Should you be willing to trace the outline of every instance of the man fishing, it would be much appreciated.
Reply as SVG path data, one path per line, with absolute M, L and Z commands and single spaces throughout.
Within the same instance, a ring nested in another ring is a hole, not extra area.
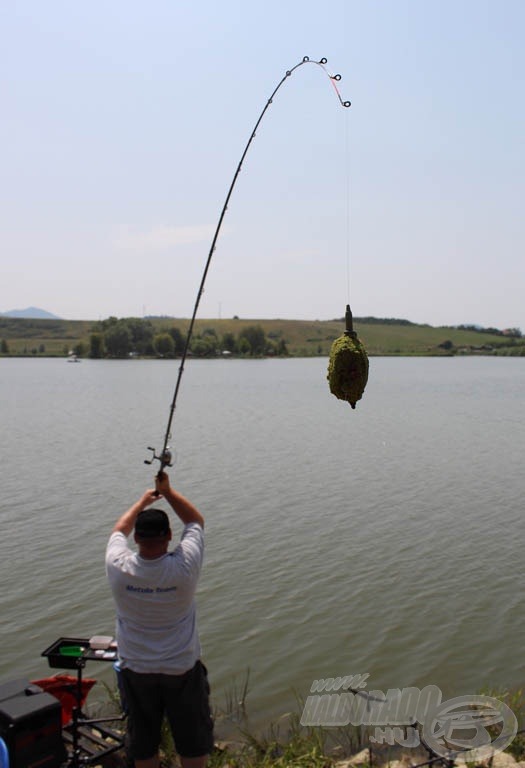
M 204 540 L 203 536 L 204 518 L 191 502 L 171 487 L 167 474 L 161 471 L 156 479 L 156 488 L 148 490 L 117 521 L 110 536 L 106 552 L 106 571 L 116 606 L 117 618 L 116 633 L 124 694 L 127 708 L 130 749 L 136 768 L 158 768 L 160 735 L 163 716 L 167 716 L 183 768 L 204 768 L 207 758 L 213 747 L 213 725 L 209 704 L 209 688 L 206 669 L 200 660 L 201 649 L 196 624 L 195 593 L 203 559 Z M 168 515 L 163 510 L 150 507 L 163 496 L 184 525 L 180 541 L 173 549 L 169 547 L 172 536 Z M 129 548 L 128 539 L 133 530 L 138 553 Z

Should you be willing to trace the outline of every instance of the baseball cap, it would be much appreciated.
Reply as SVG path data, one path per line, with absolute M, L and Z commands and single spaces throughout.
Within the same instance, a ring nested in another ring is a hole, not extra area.
M 135 524 L 135 534 L 141 538 L 153 538 L 165 536 L 170 530 L 169 519 L 166 513 L 159 509 L 151 508 L 141 511 L 137 516 Z

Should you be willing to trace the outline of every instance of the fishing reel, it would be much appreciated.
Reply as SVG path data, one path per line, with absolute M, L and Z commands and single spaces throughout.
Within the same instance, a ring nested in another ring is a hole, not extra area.
M 160 455 L 156 455 L 156 449 L 152 447 L 148 447 L 148 450 L 152 452 L 152 456 L 150 460 L 144 460 L 144 463 L 150 465 L 156 460 L 160 461 L 161 467 L 161 471 L 165 466 L 172 467 L 173 465 L 172 458 L 172 453 L 169 447 L 164 448 Z

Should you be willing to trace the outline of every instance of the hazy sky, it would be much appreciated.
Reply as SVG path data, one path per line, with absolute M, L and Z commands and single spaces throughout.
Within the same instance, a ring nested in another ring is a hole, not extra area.
M 349 299 L 355 315 L 404 318 L 433 325 L 467 323 L 525 329 L 525 45 L 525 2 L 521 0 L 284 0 L 248 1 L 114 0 L 5 0 L 0 7 L 1 160 L 0 250 L 1 256 L 0 311 L 36 305 L 68 319 L 151 314 L 190 315 L 221 208 L 254 123 L 281 77 L 304 57 L 328 59 L 327 70 L 341 74 L 340 93 L 353 107 L 344 110 L 321 67 L 302 65 L 283 85 L 265 117 L 243 165 L 211 265 L 198 317 L 292 318 L 325 319 L 341 316 Z

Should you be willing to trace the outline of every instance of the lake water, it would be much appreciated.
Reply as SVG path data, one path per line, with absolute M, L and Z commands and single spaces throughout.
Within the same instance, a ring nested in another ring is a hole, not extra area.
M 313 679 L 369 672 L 368 688 L 438 685 L 446 695 L 465 695 L 484 688 L 525 684 L 523 558 L 524 530 L 525 358 L 372 358 L 368 387 L 355 412 L 328 392 L 325 359 L 188 361 L 172 426 L 177 463 L 171 474 L 173 484 L 194 501 L 206 517 L 207 554 L 198 595 L 200 633 L 217 707 L 222 707 L 232 687 L 240 687 L 250 669 L 247 705 L 252 722 L 263 724 L 296 707 L 296 696 L 307 697 Z M 161 448 L 179 361 L 83 361 L 75 366 L 60 359 L 4 359 L 0 361 L 0 401 L 2 490 L 0 555 L 2 635 L 0 681 L 51 674 L 41 652 L 58 637 L 114 633 L 114 614 L 103 565 L 105 543 L 116 518 L 151 484 L 155 468 L 144 466 L 149 444 Z M 86 674 L 111 680 L 111 665 L 91 663 Z

